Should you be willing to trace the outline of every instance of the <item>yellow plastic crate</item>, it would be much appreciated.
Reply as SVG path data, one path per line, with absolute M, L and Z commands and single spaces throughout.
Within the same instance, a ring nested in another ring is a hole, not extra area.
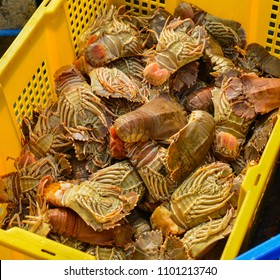
M 77 50 L 77 39 L 86 27 L 90 18 L 103 11 L 111 4 L 119 6 L 124 4 L 140 14 L 146 14 L 157 6 L 161 6 L 172 12 L 180 1 L 172 0 L 72 0 L 44 0 L 0 61 L 0 175 L 14 170 L 13 161 L 6 157 L 17 157 L 21 149 L 20 133 L 19 126 L 22 116 L 32 116 L 32 106 L 37 105 L 44 106 L 50 97 L 55 97 L 53 75 L 58 68 L 73 61 Z M 257 42 L 266 47 L 276 56 L 280 58 L 280 36 L 278 32 L 280 17 L 279 11 L 280 7 L 279 0 L 217 0 L 213 1 L 205 0 L 189 0 L 194 4 L 217 16 L 236 20 L 240 22 L 247 32 L 248 43 Z M 232 232 L 229 237 L 222 255 L 221 259 L 234 259 L 238 254 L 246 234 L 250 230 L 259 204 L 265 191 L 275 165 L 280 147 L 280 120 L 278 119 L 259 164 L 249 169 L 242 186 L 239 202 L 240 206 L 238 216 Z M 18 228 L 13 228 L 8 231 L 0 230 L 0 259 L 93 259 L 93 257 L 81 252 L 28 232 Z

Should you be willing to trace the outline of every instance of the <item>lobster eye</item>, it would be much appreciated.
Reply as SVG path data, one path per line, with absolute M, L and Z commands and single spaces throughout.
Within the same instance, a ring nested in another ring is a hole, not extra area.
M 169 77 L 169 73 L 167 69 L 160 69 L 157 63 L 150 63 L 152 64 L 147 65 L 144 70 L 143 73 L 144 77 L 152 84 L 156 86 L 159 86 L 163 84 L 168 78 Z
M 88 46 L 92 44 L 97 41 L 98 37 L 97 35 L 93 35 L 92 38 L 91 36 L 87 43 L 87 47 Z
M 106 56 L 106 51 L 104 47 L 103 45 L 102 47 L 102 45 L 98 43 L 96 43 L 92 44 L 89 48 L 89 50 L 91 54 L 91 56 L 97 60 L 101 60 L 105 58 Z

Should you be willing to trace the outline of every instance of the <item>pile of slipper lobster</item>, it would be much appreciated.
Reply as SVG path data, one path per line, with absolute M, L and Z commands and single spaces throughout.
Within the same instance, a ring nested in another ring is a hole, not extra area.
M 51 100 L 45 108 L 36 108 L 31 119 L 23 117 L 21 126 L 22 134 L 22 152 L 14 161 L 16 171 L 0 176 L 0 203 L 7 213 L 0 223 L 3 230 L 16 226 L 57 241 L 93 255 L 98 259 L 214 259 L 219 248 L 223 249 L 224 242 L 231 232 L 237 214 L 239 190 L 248 167 L 258 163 L 278 116 L 278 109 L 280 105 L 280 62 L 257 43 L 247 44 L 245 31 L 238 22 L 217 17 L 187 2 L 180 2 L 173 13 L 159 7 L 146 16 L 137 16 L 123 7 L 110 6 L 107 12 L 94 18 L 79 39 L 79 53 L 73 62 L 58 69 L 54 75 L 56 100 Z

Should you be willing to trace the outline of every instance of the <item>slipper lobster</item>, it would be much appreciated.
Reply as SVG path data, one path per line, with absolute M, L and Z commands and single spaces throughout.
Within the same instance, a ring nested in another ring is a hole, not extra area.
M 163 84 L 167 81 L 171 74 L 178 70 L 179 68 L 188 63 L 196 60 L 201 57 L 207 44 L 207 34 L 203 26 L 194 26 L 192 19 L 179 20 L 181 19 L 173 19 L 168 25 L 164 27 L 159 37 L 155 51 L 148 54 L 148 62 L 143 72 L 144 76 L 149 83 L 156 86 L 159 86 Z

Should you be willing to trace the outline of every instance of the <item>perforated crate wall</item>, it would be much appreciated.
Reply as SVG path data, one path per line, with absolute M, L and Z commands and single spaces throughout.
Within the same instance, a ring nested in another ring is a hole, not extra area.
M 270 53 L 280 58 L 280 17 L 279 13 L 280 7 L 280 0 L 273 0 L 271 10 L 270 20 L 269 22 L 267 31 L 266 48 Z

